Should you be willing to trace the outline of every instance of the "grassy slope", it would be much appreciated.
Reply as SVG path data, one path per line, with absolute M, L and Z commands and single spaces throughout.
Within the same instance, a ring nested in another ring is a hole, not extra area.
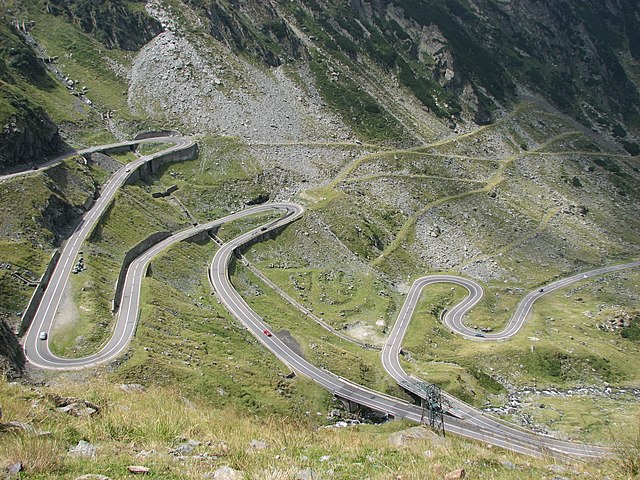
M 62 127 L 67 142 L 75 146 L 97 145 L 112 142 L 115 137 L 105 129 L 103 114 L 107 112 L 121 131 L 130 133 L 146 129 L 163 128 L 151 120 L 134 115 L 130 112 L 127 102 L 128 83 L 124 75 L 117 75 L 114 70 L 125 71 L 130 67 L 134 53 L 117 49 L 108 49 L 93 37 L 82 32 L 78 26 L 71 23 L 62 15 L 58 16 L 47 13 L 46 2 L 37 0 L 21 2 L 19 6 L 11 5 L 11 10 L 22 20 L 28 20 L 35 23 L 29 32 L 44 50 L 47 57 L 56 59 L 53 65 L 62 75 L 76 82 L 75 91 L 85 90 L 86 96 L 73 96 L 62 82 L 49 72 L 40 83 L 29 82 L 22 78 L 14 85 L 2 84 L 7 91 L 19 96 L 26 96 L 33 105 L 42 107 L 50 116 L 54 122 Z M 0 119 L 11 113 L 11 107 L 4 97 L 0 101 Z M 6 35 L 8 31 L 3 27 Z
M 217 404 L 234 405 L 247 411 L 299 415 L 309 410 L 323 409 L 328 400 L 326 393 L 306 380 L 284 378 L 289 372 L 262 348 L 256 349 L 257 342 L 227 314 L 212 296 L 205 270 L 215 251 L 213 241 L 204 244 L 184 243 L 173 247 L 152 262 L 148 282 L 143 289 L 143 306 L 139 329 L 127 362 L 115 372 L 114 378 L 150 384 L 172 384 L 178 381 L 187 392 L 207 398 L 218 397 Z M 71 319 L 54 329 L 51 337 L 53 350 L 62 355 L 81 356 L 96 350 L 108 337 L 113 321 L 110 310 L 113 288 L 125 251 L 153 232 L 162 230 L 175 231 L 187 225 L 187 219 L 165 199 L 152 199 L 151 192 L 176 181 L 180 188 L 176 195 L 187 209 L 197 214 L 203 197 L 192 192 L 205 191 L 214 198 L 209 200 L 223 206 L 225 200 L 234 202 L 237 197 L 252 198 L 257 195 L 255 184 L 243 169 L 258 171 L 248 163 L 243 167 L 240 161 L 230 163 L 229 168 L 237 172 L 235 181 L 227 169 L 210 168 L 219 160 L 228 158 L 229 148 L 238 148 L 234 140 L 213 139 L 203 142 L 202 157 L 197 160 L 166 166 L 167 174 L 157 183 L 141 183 L 126 187 L 117 195 L 102 224 L 96 228 L 83 250 L 87 270 L 72 276 L 69 290 L 77 311 L 70 314 Z M 218 233 L 223 239 L 270 219 L 269 214 L 221 228 Z M 235 186 L 227 190 L 217 188 L 225 178 Z M 219 214 L 208 211 L 200 214 L 214 219 L 226 212 L 220 209 Z M 182 181 L 196 175 L 200 183 Z M 232 191 L 231 201 L 223 196 Z
M 12 274 L 15 271 L 32 280 L 38 280 L 44 271 L 53 249 L 52 243 L 56 243 L 56 236 L 50 229 L 55 225 L 61 236 L 74 222 L 75 214 L 69 213 L 73 211 L 79 212 L 87 200 L 92 198 L 96 181 L 92 170 L 71 159 L 43 173 L 36 173 L 0 183 L 0 194 L 2 198 L 0 228 L 0 261 L 12 267 L 0 269 L 0 280 L 3 291 L 0 313 L 7 318 L 11 315 L 13 323 L 26 306 L 33 290 Z
M 112 206 L 106 214 L 105 222 L 95 228 L 83 251 L 87 270 L 72 276 L 68 291 L 73 296 L 75 305 L 81 312 L 78 318 L 78 323 L 71 322 L 54 329 L 52 337 L 52 350 L 62 355 L 83 356 L 92 351 L 108 338 L 113 322 L 111 307 L 115 283 L 126 251 L 134 246 L 151 234 L 158 231 L 170 231 L 186 225 L 175 210 L 165 202 L 151 199 L 150 193 L 137 186 L 126 186 L 116 197 Z
M 535 460 L 450 437 L 414 441 L 404 448 L 390 446 L 388 439 L 391 434 L 409 426 L 403 422 L 393 422 L 379 426 L 365 425 L 343 429 L 316 429 L 315 415 L 302 419 L 273 416 L 249 417 L 232 407 L 210 406 L 174 387 L 155 387 L 141 393 L 125 393 L 116 386 L 94 379 L 89 390 L 86 385 L 64 384 L 55 387 L 27 388 L 14 384 L 0 383 L 5 421 L 28 421 L 38 429 L 50 431 L 50 435 L 39 437 L 27 434 L 6 434 L 0 446 L 0 462 L 7 465 L 20 460 L 25 468 L 20 478 L 72 478 L 89 472 L 105 474 L 114 479 L 131 478 L 126 469 L 128 465 L 143 465 L 151 469 L 150 478 L 202 478 L 203 474 L 226 465 L 244 472 L 247 478 L 274 479 L 295 478 L 302 470 L 310 469 L 322 478 L 349 479 L 357 478 L 384 479 L 440 479 L 449 471 L 463 466 L 469 478 L 516 479 L 541 478 L 554 475 L 548 459 Z M 606 475 L 622 479 L 630 474 L 630 461 L 578 463 L 554 467 L 566 478 L 599 479 Z M 77 418 L 55 411 L 48 394 L 70 395 L 88 399 L 103 408 L 96 416 Z M 75 458 L 65 453 L 82 439 L 97 446 L 97 456 L 92 459 Z M 203 442 L 189 455 L 178 458 L 169 451 L 188 439 Z M 266 441 L 267 449 L 253 452 L 249 445 L 255 438 Z
M 424 219 L 441 224 L 447 221 L 464 232 L 463 242 L 476 250 L 449 272 L 472 274 L 476 261 L 491 261 L 504 274 L 484 282 L 486 298 L 471 314 L 469 324 L 480 327 L 502 328 L 524 292 L 554 278 L 634 254 L 638 240 L 633 207 L 638 199 L 626 186 L 638 181 L 631 159 L 604 151 L 580 134 L 570 130 L 561 118 L 525 105 L 498 124 L 411 152 L 386 152 L 357 159 L 329 185 L 303 194 L 310 207 L 305 219 L 292 226 L 274 242 L 257 245 L 247 254 L 274 282 L 336 327 L 363 324 L 373 333 L 383 334 L 376 320 L 392 323 L 403 298 L 395 291 L 398 283 L 408 284 L 411 278 L 433 270 L 429 256 L 417 256 L 426 244 L 416 236 L 416 225 Z M 506 390 L 495 379 L 514 387 L 555 385 L 568 389 L 581 384 L 638 386 L 635 344 L 589 329 L 587 338 L 568 341 L 573 326 L 542 327 L 534 319 L 515 340 L 497 345 L 480 345 L 455 339 L 436 322 L 440 309 L 453 303 L 447 286 L 431 290 L 404 345 L 414 354 L 407 368 L 477 405 L 504 403 Z M 600 439 L 607 437 L 607 423 L 634 416 L 634 408 L 624 399 L 613 408 L 604 407 L 598 428 L 583 429 L 572 420 L 551 422 L 550 428 L 564 430 L 573 438 Z M 614 283 L 606 291 L 625 312 L 634 307 L 633 296 L 638 290 L 634 272 L 627 283 Z M 582 311 L 559 306 L 554 318 L 574 323 Z M 573 205 L 587 207 L 585 218 L 566 212 Z M 611 352 L 611 341 L 622 341 L 626 347 Z M 566 418 L 570 418 L 571 398 L 564 400 Z M 483 192 L 462 194 L 484 185 Z M 590 306 L 599 305 L 595 291 Z M 514 371 L 514 359 L 524 365 Z M 540 305 L 561 299 L 560 294 Z M 459 212 L 469 212 L 461 222 Z

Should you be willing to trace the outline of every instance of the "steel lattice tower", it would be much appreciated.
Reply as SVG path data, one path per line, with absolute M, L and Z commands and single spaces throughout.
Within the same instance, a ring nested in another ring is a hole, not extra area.
M 418 382 L 417 385 L 424 394 L 424 398 L 421 399 L 422 407 L 421 423 L 426 424 L 426 413 L 428 410 L 428 417 L 429 425 L 435 432 L 442 432 L 443 436 L 445 434 L 443 414 L 443 406 L 441 389 L 438 386 L 424 382 Z

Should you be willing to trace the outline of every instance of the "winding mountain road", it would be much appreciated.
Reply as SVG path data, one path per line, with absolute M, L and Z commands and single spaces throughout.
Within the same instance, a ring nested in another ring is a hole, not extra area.
M 135 333 L 139 313 L 141 285 L 149 263 L 153 257 L 172 245 L 227 222 L 258 213 L 270 211 L 282 212 L 281 217 L 241 235 L 222 245 L 215 255 L 209 268 L 209 279 L 221 302 L 255 337 L 279 359 L 296 372 L 313 380 L 335 395 L 396 417 L 420 421 L 422 412 L 421 407 L 359 385 L 312 364 L 293 351 L 275 335 L 267 336 L 263 332 L 270 327 L 248 304 L 232 286 L 229 276 L 229 266 L 236 251 L 243 246 L 259 240 L 270 231 L 282 228 L 304 215 L 304 207 L 293 203 L 274 203 L 255 206 L 208 223 L 196 226 L 174 234 L 146 251 L 131 263 L 124 283 L 122 300 L 112 337 L 98 353 L 79 359 L 59 358 L 50 352 L 47 341 L 39 339 L 39 332 L 50 332 L 74 261 L 82 244 L 111 201 L 116 191 L 126 180 L 131 170 L 138 167 L 154 156 L 142 158 L 116 172 L 105 187 L 102 194 L 66 243 L 60 260 L 24 340 L 25 355 L 32 364 L 44 369 L 63 370 L 91 367 L 112 360 L 123 353 Z M 532 456 L 575 457 L 601 457 L 612 453 L 605 447 L 578 444 L 536 434 L 498 420 L 448 395 L 458 417 L 446 416 L 445 423 L 447 431 Z M 470 294 L 445 316 L 445 323 L 453 330 L 470 339 L 479 339 L 462 322 L 463 315 L 482 298 L 482 288 L 474 282 L 456 276 L 441 275 L 420 278 L 414 283 L 382 353 L 383 366 L 395 380 L 410 390 L 417 380 L 405 373 L 399 362 L 400 346 L 421 292 L 425 286 L 438 282 L 456 283 L 468 289 Z M 628 264 L 603 268 L 557 281 L 544 287 L 544 292 L 533 292 L 524 298 L 505 330 L 481 340 L 498 340 L 515 334 L 524 323 L 534 301 L 540 296 L 584 278 L 612 271 L 639 266 L 640 262 L 633 262 Z M 191 139 L 180 139 L 170 150 L 189 147 Z
M 38 308 L 23 340 L 23 346 L 27 359 L 33 364 L 42 368 L 82 368 L 96 364 L 94 359 L 83 364 L 79 359 L 59 359 L 50 352 L 48 342 L 39 340 L 41 332 L 49 334 L 72 270 L 83 243 L 107 209 L 119 188 L 125 183 L 128 178 L 137 168 L 161 155 L 189 148 L 195 143 L 190 139 L 183 137 L 156 137 L 156 138 L 91 148 L 86 151 L 99 151 L 116 147 L 150 141 L 174 144 L 170 148 L 154 154 L 142 157 L 122 167 L 114 173 L 104 186 L 99 197 L 85 214 L 73 233 L 65 243 L 56 267 L 46 287 Z M 4 178 L 9 178 L 32 172 L 24 171 Z M 55 162 L 60 162 L 63 158 L 58 158 Z M 76 151 L 68 155 L 77 155 Z

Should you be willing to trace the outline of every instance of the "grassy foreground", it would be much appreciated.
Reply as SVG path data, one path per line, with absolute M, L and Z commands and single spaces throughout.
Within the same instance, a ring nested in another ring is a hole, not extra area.
M 170 387 L 126 392 L 120 386 L 93 379 L 89 384 L 59 384 L 54 387 L 32 388 L 0 381 L 4 425 L 11 421 L 25 422 L 35 427 L 32 433 L 0 431 L 0 466 L 22 461 L 24 470 L 19 478 L 67 479 L 90 473 L 106 475 L 113 479 L 135 477 L 126 470 L 129 465 L 140 465 L 151 469 L 146 478 L 206 478 L 207 474 L 226 465 L 243 473 L 239 478 L 266 479 L 328 478 L 337 479 L 440 479 L 454 469 L 465 468 L 467 478 L 515 479 L 563 477 L 588 479 L 615 478 L 631 478 L 637 471 L 638 440 L 627 440 L 626 447 L 636 447 L 623 458 L 598 462 L 555 465 L 548 459 L 532 459 L 449 436 L 444 438 L 429 434 L 420 439 L 406 440 L 402 446 L 393 445 L 394 432 L 404 431 L 413 425 L 399 420 L 381 425 L 362 425 L 338 429 L 318 428 L 323 418 L 312 413 L 307 419 L 295 419 L 281 414 L 261 417 L 242 415 L 232 408 L 218 408 L 205 401 L 185 397 L 180 390 Z M 99 405 L 100 411 L 92 416 L 76 417 L 57 411 L 51 399 L 55 394 L 82 398 Z M 80 458 L 68 452 L 83 439 L 96 447 L 95 457 Z M 190 452 L 171 452 L 190 440 L 201 442 Z

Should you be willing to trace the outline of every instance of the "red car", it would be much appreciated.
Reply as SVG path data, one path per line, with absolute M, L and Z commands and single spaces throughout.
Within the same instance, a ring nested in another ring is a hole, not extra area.
M 266 336 L 271 337 L 272 335 L 272 334 L 268 329 L 264 329 L 266 330 L 263 330 L 263 332 Z

